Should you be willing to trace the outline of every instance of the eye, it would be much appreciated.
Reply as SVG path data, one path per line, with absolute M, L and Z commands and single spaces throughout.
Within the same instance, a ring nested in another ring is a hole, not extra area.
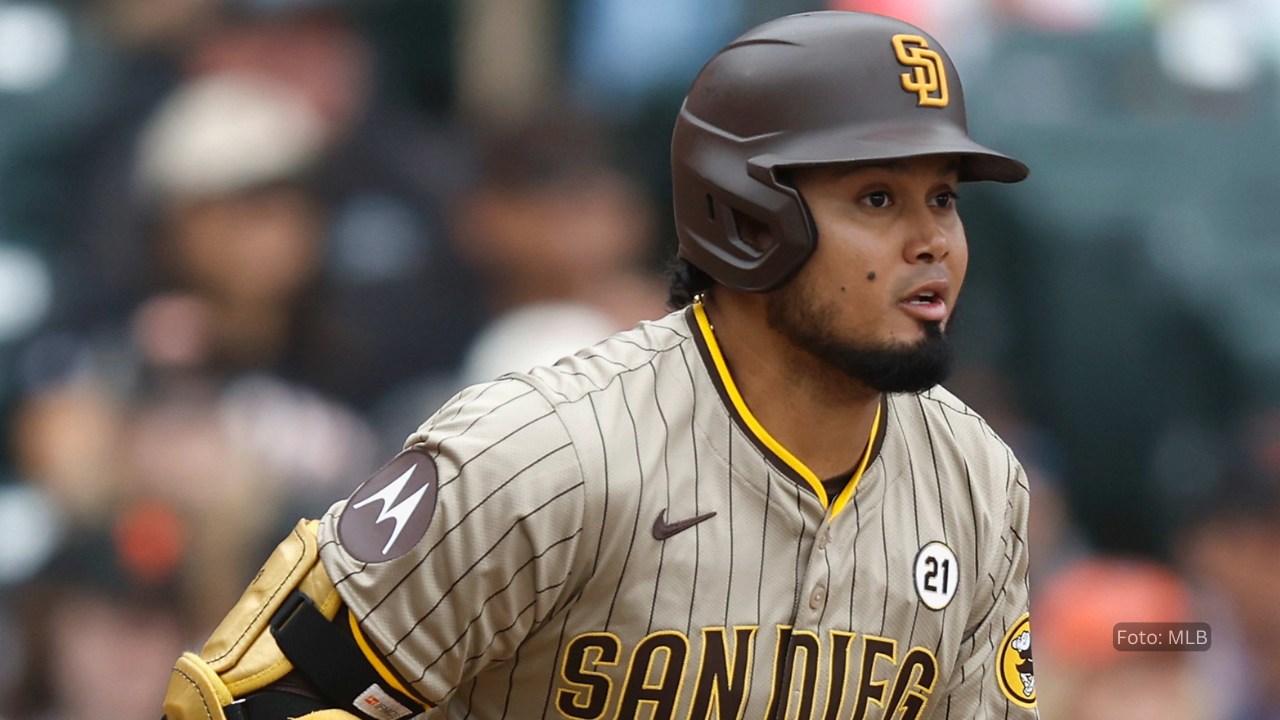
M 874 208 L 879 209 L 888 207 L 891 203 L 891 198 L 888 192 L 884 191 L 873 191 L 863 196 L 861 202 Z
M 958 194 L 952 191 L 947 191 L 934 196 L 934 205 L 941 209 L 950 209 L 955 206 L 959 198 Z

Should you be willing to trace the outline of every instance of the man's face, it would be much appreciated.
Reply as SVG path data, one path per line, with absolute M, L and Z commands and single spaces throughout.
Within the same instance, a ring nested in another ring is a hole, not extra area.
M 283 184 L 249 190 L 238 194 L 196 199 L 176 204 L 171 211 L 168 241 L 178 265 L 178 270 L 192 286 L 218 300 L 242 303 L 276 303 L 293 301 L 318 271 L 321 245 L 321 212 L 309 193 L 298 187 Z
M 792 178 L 812 213 L 819 237 L 814 254 L 791 281 L 768 296 L 769 325 L 803 350 L 880 392 L 908 392 L 922 390 L 941 382 L 950 368 L 950 350 L 944 333 L 967 269 L 968 246 L 956 206 L 957 175 L 954 161 L 946 158 L 918 158 L 873 165 L 846 165 L 798 170 Z

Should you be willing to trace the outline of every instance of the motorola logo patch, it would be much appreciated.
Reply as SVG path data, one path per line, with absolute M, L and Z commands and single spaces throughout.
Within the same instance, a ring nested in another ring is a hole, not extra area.
M 338 521 L 338 537 L 344 549 L 356 559 L 369 563 L 379 563 L 402 556 L 420 541 L 430 524 L 436 505 L 438 474 L 433 460 L 422 451 L 410 450 L 399 455 L 362 484 L 348 501 Z

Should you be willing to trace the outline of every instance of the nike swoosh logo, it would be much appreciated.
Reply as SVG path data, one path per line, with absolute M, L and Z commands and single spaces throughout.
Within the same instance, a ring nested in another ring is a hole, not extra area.
M 715 516 L 716 512 L 710 512 L 690 518 L 668 523 L 665 518 L 665 508 L 655 519 L 652 529 L 653 537 L 658 540 L 664 540 Z

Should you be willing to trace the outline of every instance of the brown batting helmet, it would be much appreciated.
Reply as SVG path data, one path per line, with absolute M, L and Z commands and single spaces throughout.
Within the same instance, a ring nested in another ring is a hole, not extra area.
M 812 253 L 818 236 L 800 194 L 778 175 L 785 168 L 949 154 L 960 158 L 959 180 L 1017 182 L 1028 176 L 1027 166 L 969 139 L 960 81 L 953 65 L 937 41 L 912 25 L 893 19 L 864 13 L 830 11 L 791 15 L 760 25 L 726 46 L 706 64 L 694 80 L 676 120 L 671 151 L 674 203 L 680 256 L 727 286 L 749 291 L 767 291 L 785 283 Z M 739 221 L 743 214 L 770 229 L 765 242 L 748 243 L 741 235 Z

